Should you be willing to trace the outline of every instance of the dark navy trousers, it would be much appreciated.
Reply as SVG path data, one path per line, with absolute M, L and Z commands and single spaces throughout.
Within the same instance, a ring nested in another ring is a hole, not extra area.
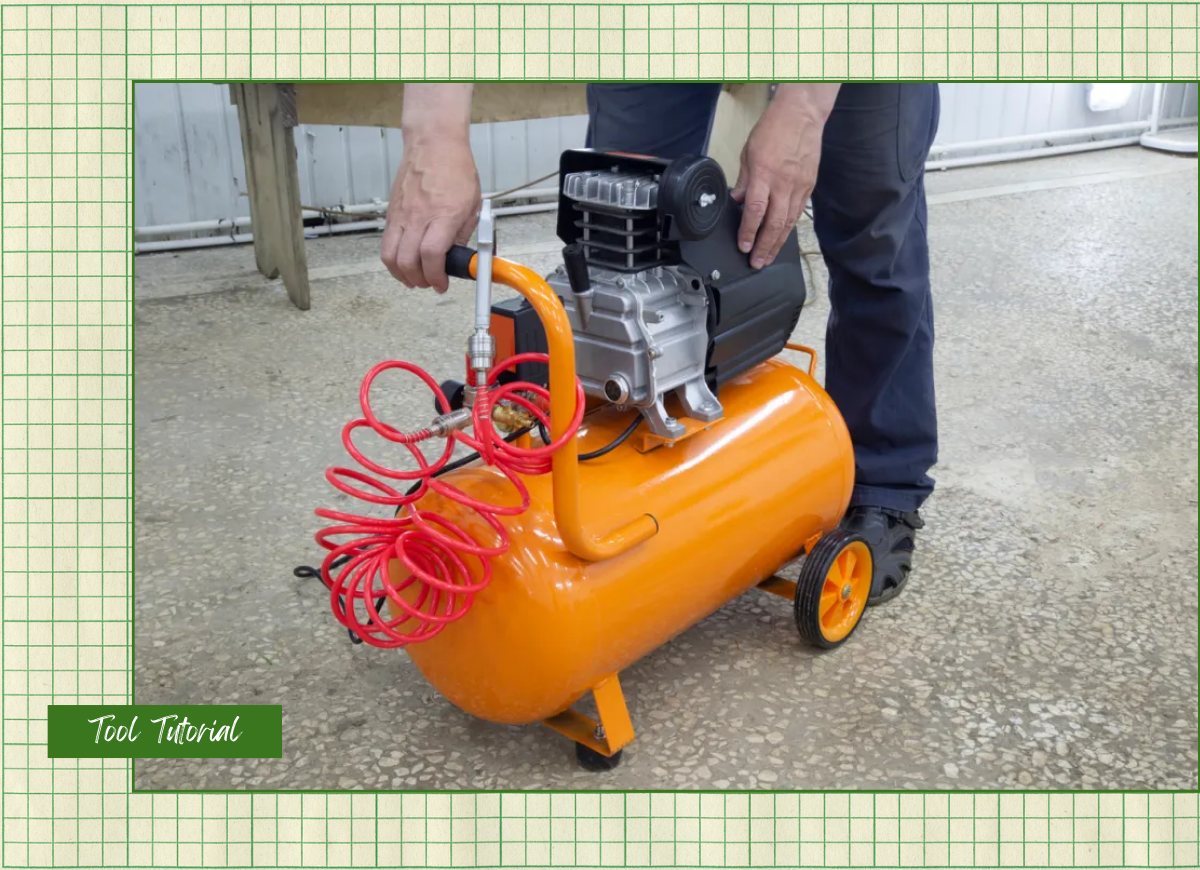
M 924 165 L 937 129 L 940 110 L 938 85 L 926 83 L 844 83 L 824 131 L 817 182 L 812 195 L 814 227 L 828 269 L 831 310 L 826 333 L 826 388 L 846 420 L 855 448 L 856 481 L 851 503 L 907 511 L 917 509 L 934 489 L 929 472 L 937 460 L 937 427 L 933 367 L 934 328 L 930 283 Z M 705 153 L 721 84 L 589 84 L 587 147 L 668 157 Z

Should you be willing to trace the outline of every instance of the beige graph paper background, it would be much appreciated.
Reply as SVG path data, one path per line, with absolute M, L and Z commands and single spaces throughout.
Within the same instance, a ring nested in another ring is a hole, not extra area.
M 434 4 L 399 6 L 313 3 L 296 5 L 5 5 L 0 9 L 2 173 L 3 535 L 3 864 L 7 866 L 337 866 L 341 865 L 470 866 L 798 866 L 1197 866 L 1197 794 L 432 794 L 131 794 L 128 763 L 46 759 L 44 722 L 47 703 L 128 703 L 130 690 L 132 394 L 132 79 L 361 78 L 887 77 L 964 78 L 1196 79 L 1196 4 L 569 5 Z

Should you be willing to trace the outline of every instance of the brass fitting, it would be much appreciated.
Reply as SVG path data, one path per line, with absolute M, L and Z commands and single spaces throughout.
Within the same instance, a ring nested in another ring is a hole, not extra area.
M 493 408 L 492 418 L 498 429 L 507 433 L 534 427 L 537 421 L 532 415 L 522 408 L 504 403 L 500 403 Z

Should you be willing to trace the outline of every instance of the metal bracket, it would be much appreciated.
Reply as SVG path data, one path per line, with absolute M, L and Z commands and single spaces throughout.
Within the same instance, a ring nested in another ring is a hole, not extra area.
M 601 680 L 592 690 L 599 718 L 598 722 L 572 709 L 565 711 L 543 721 L 547 726 L 576 742 L 582 744 L 606 757 L 614 755 L 634 739 L 634 731 L 617 675 L 615 673 Z
M 797 585 L 795 581 L 784 578 L 777 575 L 773 575 L 758 584 L 759 589 L 786 599 L 794 602 Z
M 758 589 L 784 598 L 790 601 L 795 601 L 797 582 L 777 575 L 771 575 L 757 585 Z M 797 557 L 810 553 L 822 537 L 823 533 L 817 533 L 806 540 Z

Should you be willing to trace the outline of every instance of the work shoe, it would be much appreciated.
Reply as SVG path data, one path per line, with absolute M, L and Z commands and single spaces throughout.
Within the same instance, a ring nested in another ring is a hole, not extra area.
M 844 530 L 860 534 L 871 548 L 874 566 L 871 590 L 866 603 L 871 606 L 889 601 L 902 591 L 910 574 L 917 530 L 923 528 L 924 523 L 917 511 L 903 512 L 877 507 L 862 506 L 850 508 L 840 525 Z

